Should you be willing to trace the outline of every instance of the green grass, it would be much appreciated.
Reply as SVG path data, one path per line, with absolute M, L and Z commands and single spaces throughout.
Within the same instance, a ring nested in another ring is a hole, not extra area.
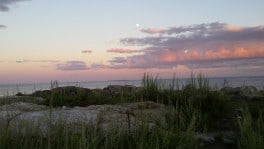
M 209 81 L 204 75 L 200 74 L 196 76 L 192 74 L 190 78 L 188 79 L 187 84 L 181 87 L 177 78 L 173 77 L 172 81 L 167 83 L 163 82 L 158 76 L 154 77 L 148 74 L 144 74 L 142 81 L 143 89 L 141 92 L 141 98 L 145 101 L 149 100 L 161 103 L 168 105 L 172 105 L 175 107 L 179 106 L 184 108 L 186 104 L 192 104 L 194 109 L 201 110 L 202 115 L 201 117 L 205 124 L 207 124 L 208 129 L 218 129 L 221 125 L 220 121 L 228 115 L 234 111 L 227 96 L 221 92 L 213 89 L 209 85 Z
M 259 149 L 263 148 L 264 144 L 264 113 L 263 109 L 259 109 L 258 113 L 255 118 L 251 116 L 253 115 L 252 114 L 249 110 L 246 104 L 244 107 L 240 109 L 241 113 L 242 111 L 241 118 L 238 119 L 239 133 L 239 135 L 237 139 L 237 148 L 246 149 Z

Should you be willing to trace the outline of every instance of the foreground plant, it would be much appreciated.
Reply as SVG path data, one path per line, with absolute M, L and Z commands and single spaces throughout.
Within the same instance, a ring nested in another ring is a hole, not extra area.
M 264 111 L 262 110 L 260 110 L 255 118 L 252 117 L 251 113 L 248 108 L 246 104 L 244 107 L 240 109 L 241 113 L 241 117 L 238 117 L 239 135 L 237 139 L 237 148 L 244 149 L 259 149 L 263 148 L 264 144 L 264 121 L 263 117 L 264 115 Z

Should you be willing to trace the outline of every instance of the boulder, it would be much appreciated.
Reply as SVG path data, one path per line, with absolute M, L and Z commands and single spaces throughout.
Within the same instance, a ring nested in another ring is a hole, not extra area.
M 49 90 L 44 90 L 42 91 L 38 90 L 40 91 L 36 91 L 30 95 L 34 97 L 39 97 L 46 98 L 50 96 L 51 95 L 51 91 Z
M 256 87 L 250 86 L 244 86 L 240 88 L 240 96 L 245 99 L 252 99 L 257 98 L 261 96 L 258 91 Z
M 260 94 L 262 93 L 258 91 L 256 87 L 252 86 L 244 86 L 240 87 L 234 87 L 236 88 L 229 87 L 225 87 L 220 90 L 225 93 L 225 94 L 230 96 L 230 98 L 235 99 L 255 99 L 263 97 L 264 96 Z
M 54 88 L 50 90 L 36 91 L 30 95 L 36 97 L 41 97 L 45 98 L 49 97 L 54 93 L 62 95 L 66 95 L 73 96 L 77 95 L 81 93 L 83 94 L 84 93 L 89 93 L 91 94 L 92 92 L 93 91 L 87 88 L 78 87 L 74 86 L 68 86 L 64 87 L 60 87 Z
M 227 94 L 238 95 L 239 95 L 240 91 L 240 87 L 233 87 L 235 88 L 231 87 L 225 87 L 220 90 L 221 91 Z
M 21 92 L 19 92 L 14 96 L 23 96 L 25 95 Z
M 198 133 L 196 134 L 195 138 L 199 141 L 202 148 L 228 148 L 232 147 L 235 142 L 236 135 L 235 134 L 233 131 L 218 131 L 220 132 L 216 132 Z
M 26 112 L 38 111 L 43 110 L 47 110 L 48 108 L 47 106 L 34 104 L 33 103 L 21 102 L 16 102 L 6 105 L 4 105 L 0 106 L 0 132 L 4 131 L 8 126 L 11 120 L 12 121 L 16 117 Z
M 129 92 L 136 91 L 137 89 L 137 87 L 132 85 L 108 85 L 107 87 L 103 88 L 103 91 L 107 93 L 117 94 L 123 92 Z
M 55 132 L 50 130 L 54 128 L 58 128 L 66 127 L 69 132 L 73 134 L 79 134 L 83 131 L 82 127 L 91 126 L 95 127 L 103 132 L 112 128 L 120 129 L 126 131 L 131 131 L 139 124 L 143 123 L 150 127 L 158 121 L 162 124 L 165 124 L 165 116 L 164 116 L 166 109 L 164 105 L 151 102 L 141 102 L 139 103 L 130 103 L 119 105 L 93 105 L 86 107 L 67 107 L 53 108 L 49 109 L 45 106 L 31 104 L 31 105 L 23 103 L 14 103 L 10 105 L 6 105 L 1 109 L 0 114 L 0 119 L 4 119 L 6 123 L 0 125 L 4 125 L 8 124 L 8 130 L 13 134 L 27 134 L 47 136 L 48 132 Z M 7 111 L 11 111 L 10 116 L 7 116 Z

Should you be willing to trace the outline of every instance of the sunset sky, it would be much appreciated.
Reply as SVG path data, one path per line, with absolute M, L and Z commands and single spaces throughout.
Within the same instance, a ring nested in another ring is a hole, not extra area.
M 0 0 L 0 84 L 9 83 L 22 83 L 49 82 L 50 80 L 69 81 L 125 80 L 140 79 L 144 72 L 157 73 L 163 78 L 171 78 L 174 72 L 178 77 L 188 77 L 191 72 L 197 73 L 201 72 L 210 77 L 233 76 L 264 76 L 264 0 L 258 0 L 223 0 L 219 1 L 207 0 L 116 0 Z

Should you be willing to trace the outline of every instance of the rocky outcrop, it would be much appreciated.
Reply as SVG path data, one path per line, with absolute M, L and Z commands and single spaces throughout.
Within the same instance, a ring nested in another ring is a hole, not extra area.
M 24 113 L 29 112 L 36 111 L 47 110 L 48 108 L 47 106 L 34 104 L 33 103 L 19 102 L 15 102 L 7 105 L 4 105 L 0 106 L 0 132 L 8 128 L 8 127 L 12 120 L 16 118 L 18 116 Z
M 242 98 L 248 99 L 252 99 L 256 98 L 261 97 L 261 95 L 258 91 L 256 87 L 250 86 L 243 86 L 245 87 L 241 87 L 240 90 L 240 94 Z
M 263 96 L 262 91 L 258 91 L 256 87 L 250 86 L 243 86 L 241 87 L 234 87 L 236 88 L 230 87 L 225 87 L 221 89 L 221 91 L 230 96 L 231 99 L 257 99 L 264 98 L 264 94 Z
M 132 85 L 110 85 L 102 89 L 93 89 L 93 90 L 86 88 L 79 87 L 73 86 L 59 87 L 49 90 L 37 91 L 31 94 L 31 96 L 37 97 L 41 97 L 45 98 L 49 97 L 52 93 L 56 93 L 62 95 L 67 95 L 72 96 L 80 94 L 80 93 L 85 94 L 92 94 L 95 92 L 103 93 L 108 94 L 119 94 L 123 92 L 130 92 L 135 91 L 139 88 Z M 16 94 L 19 96 L 23 96 L 23 94 L 21 93 Z
M 50 96 L 51 96 L 52 92 L 53 94 L 56 93 L 62 95 L 68 95 L 72 96 L 77 95 L 81 93 L 90 93 L 91 95 L 92 91 L 91 90 L 87 88 L 83 88 L 74 86 L 68 86 L 64 87 L 59 87 L 49 90 L 37 91 L 31 94 L 31 96 L 37 97 L 41 97 L 46 98 Z
M 108 93 L 117 94 L 123 92 L 129 92 L 136 91 L 137 87 L 136 87 L 132 85 L 110 85 L 108 86 L 104 88 L 103 87 L 103 91 Z
M 159 121 L 160 123 L 165 122 L 165 116 L 164 116 L 166 109 L 164 105 L 151 102 L 130 103 L 126 104 L 118 105 L 93 105 L 86 107 L 77 107 L 49 108 L 46 106 L 20 102 L 6 105 L 0 107 L 0 123 L 1 129 L 8 129 L 10 133 L 17 134 L 21 134 L 28 133 L 34 135 L 40 135 L 45 136 L 49 133 L 51 128 L 63 126 L 67 126 L 68 132 L 80 134 L 84 126 L 91 125 L 103 131 L 113 127 L 117 128 L 131 131 L 137 124 L 144 123 L 151 127 L 155 122 Z

